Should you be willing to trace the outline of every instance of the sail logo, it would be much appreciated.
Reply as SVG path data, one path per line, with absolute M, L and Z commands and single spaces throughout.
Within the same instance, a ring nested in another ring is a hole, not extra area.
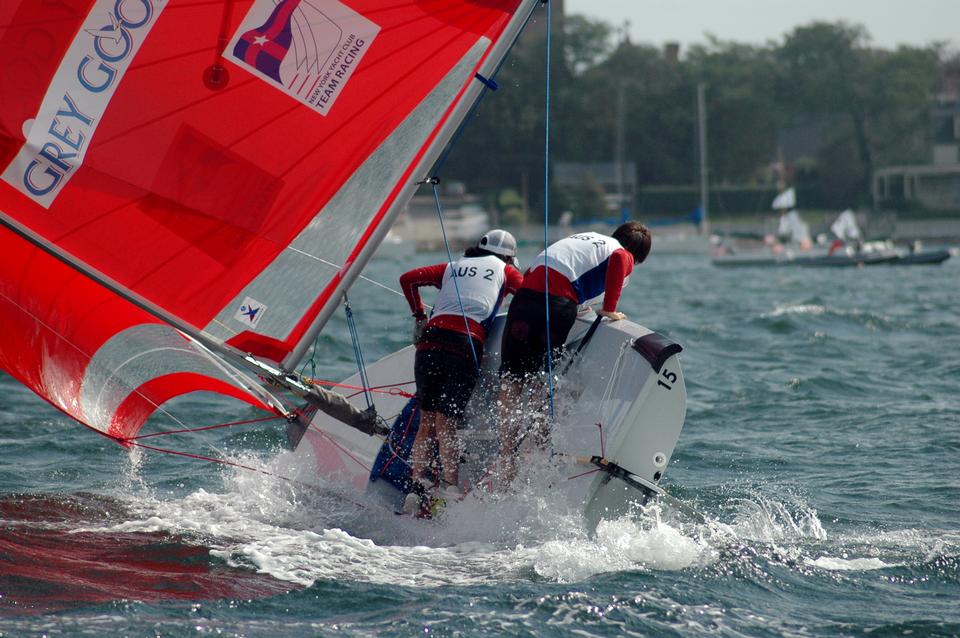
M 24 123 L 25 143 L 0 177 L 25 195 L 45 208 L 49 208 L 83 162 L 98 126 L 121 80 L 168 0 L 96 0 L 62 60 L 48 88 L 36 117 Z
M 267 309 L 266 305 L 259 302 L 250 297 L 245 297 L 242 303 L 234 316 L 234 318 L 249 327 L 256 328 L 265 313 Z
M 224 56 L 293 98 L 324 116 L 328 114 L 381 28 L 352 9 L 335 0 L 256 0 L 225 50 Z

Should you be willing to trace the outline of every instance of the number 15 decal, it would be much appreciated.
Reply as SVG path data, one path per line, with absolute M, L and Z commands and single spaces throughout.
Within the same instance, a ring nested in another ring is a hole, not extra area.
M 663 387 L 668 390 L 672 390 L 673 386 L 676 382 L 678 378 L 677 374 L 664 368 L 661 370 L 660 377 L 658 380 L 658 385 Z

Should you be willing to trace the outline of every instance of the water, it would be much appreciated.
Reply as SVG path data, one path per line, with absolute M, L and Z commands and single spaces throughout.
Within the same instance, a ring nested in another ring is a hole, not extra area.
M 651 512 L 644 517 L 603 522 L 594 534 L 547 494 L 521 494 L 517 512 L 500 511 L 432 524 L 366 515 L 348 502 L 302 491 L 272 476 L 156 453 L 130 453 L 65 418 L 13 381 L 0 378 L 0 636 L 176 636 L 439 635 L 443 636 L 798 635 L 960 635 L 960 319 L 956 316 L 960 259 L 935 267 L 802 270 L 714 269 L 704 258 L 653 255 L 635 274 L 620 306 L 629 316 L 681 343 L 689 401 L 687 422 L 662 486 L 714 519 L 710 526 L 670 526 Z M 379 288 L 360 282 L 351 295 L 368 361 L 405 345 L 411 325 L 403 300 Z M 269 425 L 216 431 L 171 445 L 271 469 L 282 436 Z M 340 378 L 353 372 L 353 354 L 341 315 L 318 343 L 318 376 Z M 188 423 L 202 426 L 256 414 L 215 398 L 178 400 L 174 411 Z M 441 260 L 437 255 L 375 260 L 367 274 L 392 286 L 405 267 Z

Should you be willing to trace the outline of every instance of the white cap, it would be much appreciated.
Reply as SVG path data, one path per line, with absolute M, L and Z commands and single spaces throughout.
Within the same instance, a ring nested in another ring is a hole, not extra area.
M 517 252 L 517 244 L 515 239 L 509 232 L 499 229 L 488 231 L 479 241 L 477 246 L 492 253 L 505 256 L 515 257 Z

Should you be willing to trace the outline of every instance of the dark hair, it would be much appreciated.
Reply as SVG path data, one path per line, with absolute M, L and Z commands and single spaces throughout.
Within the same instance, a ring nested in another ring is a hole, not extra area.
M 483 248 L 476 246 L 470 246 L 464 250 L 464 257 L 470 258 L 473 257 L 494 256 L 509 264 L 513 264 L 513 257 L 497 254 Z
M 648 255 L 651 249 L 652 236 L 649 229 L 643 224 L 637 221 L 629 221 L 618 227 L 612 236 L 634 257 L 635 263 L 642 263 Z

